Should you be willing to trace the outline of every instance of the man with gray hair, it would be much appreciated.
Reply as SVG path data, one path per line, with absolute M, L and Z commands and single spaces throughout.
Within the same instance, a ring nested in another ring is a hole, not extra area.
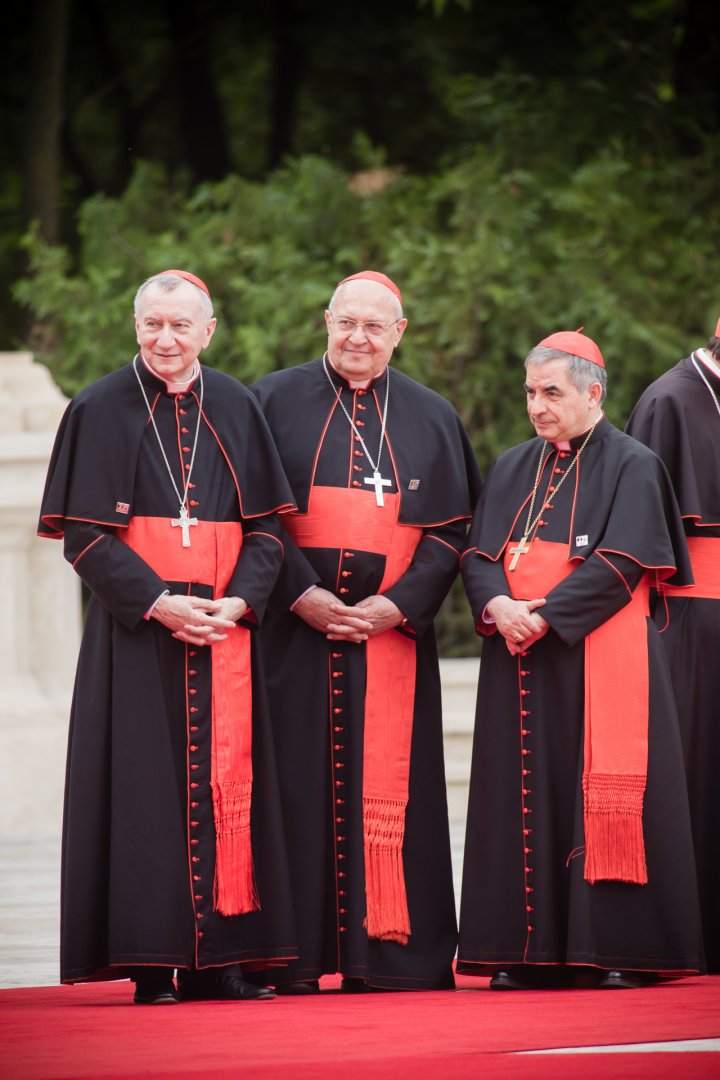
M 254 636 L 283 559 L 279 515 L 294 503 L 266 424 L 253 396 L 234 379 L 201 365 L 198 358 L 213 336 L 215 322 L 208 287 L 192 273 L 172 269 L 143 282 L 135 299 L 135 322 L 139 352 L 131 363 L 87 387 L 68 407 L 56 439 L 42 505 L 39 535 L 64 540 L 64 552 L 90 592 L 71 717 L 63 839 L 61 969 L 62 982 L 133 978 L 137 1004 L 170 1004 L 182 999 L 267 999 L 275 995 L 244 980 L 241 965 L 281 961 L 296 954 L 274 761 Z
M 485 635 L 479 685 L 464 866 L 458 971 L 491 976 L 490 989 L 515 990 L 576 984 L 612 989 L 633 988 L 649 978 L 696 972 L 701 966 L 692 844 L 676 712 L 665 658 L 649 608 L 650 586 L 663 579 L 679 586 L 692 581 L 680 517 L 666 471 L 652 452 L 612 426 L 604 415 L 605 367 L 597 344 L 579 331 L 552 333 L 525 360 L 527 410 L 538 437 L 505 452 L 492 467 L 475 514 L 462 572 L 479 634 Z

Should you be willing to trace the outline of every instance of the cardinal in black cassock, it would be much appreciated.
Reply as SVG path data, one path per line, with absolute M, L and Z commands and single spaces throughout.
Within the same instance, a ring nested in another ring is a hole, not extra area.
M 63 982 L 133 977 L 138 1004 L 173 1003 L 177 998 L 172 969 L 178 969 L 182 997 L 271 998 L 273 994 L 244 980 L 241 967 L 285 961 L 296 953 L 275 763 L 255 636 L 283 558 L 279 515 L 294 503 L 265 422 L 253 396 L 234 379 L 200 365 L 197 357 L 216 327 L 206 285 L 185 271 L 169 271 L 147 280 L 136 297 L 136 324 L 141 351 L 131 364 L 93 383 L 69 405 L 56 438 L 42 505 L 39 535 L 64 539 L 65 554 L 91 592 L 71 714 L 63 836 L 61 974 Z
M 527 411 L 539 437 L 505 452 L 492 467 L 475 515 L 462 573 L 479 633 L 486 635 L 481 662 L 464 865 L 458 971 L 491 977 L 492 990 L 563 984 L 575 976 L 606 989 L 638 986 L 644 974 L 675 975 L 697 971 L 701 964 L 693 854 L 677 717 L 665 655 L 649 610 L 649 583 L 689 584 L 692 579 L 679 513 L 665 469 L 655 455 L 611 425 L 601 410 L 605 389 L 604 363 L 596 344 L 580 332 L 562 332 L 545 339 L 526 359 Z
M 716 792 L 715 764 L 720 756 L 720 727 L 717 704 L 720 697 L 720 667 L 715 660 L 720 639 L 720 320 L 706 348 L 699 349 L 658 378 L 641 396 L 628 422 L 627 432 L 647 445 L 662 459 L 670 475 L 683 519 L 695 584 L 690 590 L 661 585 L 656 617 L 668 657 L 678 708 L 687 774 L 700 897 L 706 963 L 709 973 L 720 973 L 720 947 L 718 837 L 720 833 L 720 804 Z
M 282 993 L 315 992 L 322 973 L 342 971 L 344 990 L 451 988 L 456 933 L 443 755 L 439 669 L 432 623 L 457 571 L 479 478 L 466 434 L 454 409 L 442 398 L 388 365 L 406 325 L 398 287 L 385 275 L 366 270 L 339 284 L 326 314 L 329 336 L 325 357 L 263 378 L 253 387 L 275 439 L 300 512 L 286 516 L 285 561 L 261 635 L 281 785 L 301 955 L 275 978 Z

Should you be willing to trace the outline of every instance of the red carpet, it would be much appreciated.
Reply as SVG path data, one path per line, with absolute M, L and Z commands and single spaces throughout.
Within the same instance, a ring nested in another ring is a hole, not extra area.
M 512 1051 L 549 1048 L 720 1037 L 720 977 L 689 979 L 651 988 L 627 992 L 567 991 L 495 994 L 487 991 L 487 980 L 458 979 L 459 993 L 438 992 L 349 996 L 328 992 L 311 999 L 282 998 L 266 1003 L 197 1003 L 159 1008 L 133 1007 L 129 982 L 0 991 L 0 1076 L 5 1080 L 75 1080 L 92 1077 L 210 1080 L 256 1075 L 264 1080 L 323 1080 L 328 1078 L 379 1080 L 445 1078 L 582 1078 L 607 1077 L 637 1078 L 682 1076 L 682 1080 L 720 1077 L 720 1053 L 647 1054 L 511 1056 Z M 337 979 L 324 979 L 323 987 L 337 987 Z

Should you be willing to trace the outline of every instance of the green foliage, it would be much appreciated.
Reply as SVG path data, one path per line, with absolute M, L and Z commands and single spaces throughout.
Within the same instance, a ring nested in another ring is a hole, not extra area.
M 524 355 L 547 332 L 581 326 L 600 343 L 609 371 L 608 416 L 622 426 L 641 388 L 709 335 L 717 317 L 716 267 L 720 219 L 715 187 L 720 152 L 710 144 L 702 161 L 690 163 L 627 153 L 612 145 L 563 168 L 553 157 L 516 154 L 512 168 L 502 150 L 477 149 L 431 177 L 413 177 L 383 165 L 381 156 L 359 146 L 370 167 L 353 177 L 318 156 L 295 158 L 263 184 L 234 176 L 187 191 L 155 165 L 140 164 L 121 198 L 94 197 L 83 203 L 78 220 L 80 247 L 75 263 L 65 249 L 44 246 L 34 233 L 25 239 L 31 271 L 15 288 L 16 297 L 49 332 L 43 359 L 68 394 L 127 361 L 133 352 L 132 296 L 147 275 L 169 266 L 187 267 L 209 282 L 220 324 L 206 360 L 246 382 L 321 354 L 325 345 L 323 312 L 336 281 L 363 266 L 386 270 L 402 287 L 409 327 L 396 358 L 398 366 L 452 400 L 469 429 L 483 469 L 507 446 L 530 436 L 522 392 Z M 446 655 L 477 648 L 468 638 L 467 615 L 456 589 L 441 628 L 441 648 Z

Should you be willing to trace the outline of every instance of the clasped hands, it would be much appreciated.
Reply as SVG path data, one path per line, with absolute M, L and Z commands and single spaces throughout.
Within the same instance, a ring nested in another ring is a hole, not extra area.
M 550 624 L 535 610 L 547 603 L 544 598 L 529 600 L 516 600 L 506 595 L 498 595 L 488 602 L 485 609 L 488 616 L 494 620 L 498 630 L 505 639 L 508 650 L 513 657 L 524 651 L 547 633 Z
M 347 606 L 331 592 L 318 586 L 303 596 L 295 605 L 293 610 L 312 628 L 324 634 L 330 640 L 341 640 L 359 643 L 378 635 L 398 625 L 403 621 L 404 615 L 392 601 L 380 594 L 367 597 L 354 606 Z
M 226 639 L 228 634 L 222 631 L 232 628 L 248 609 L 247 603 L 240 598 L 230 597 L 214 600 L 199 597 L 167 593 L 158 600 L 151 615 L 172 631 L 172 636 L 183 642 L 198 645 L 211 645 Z

